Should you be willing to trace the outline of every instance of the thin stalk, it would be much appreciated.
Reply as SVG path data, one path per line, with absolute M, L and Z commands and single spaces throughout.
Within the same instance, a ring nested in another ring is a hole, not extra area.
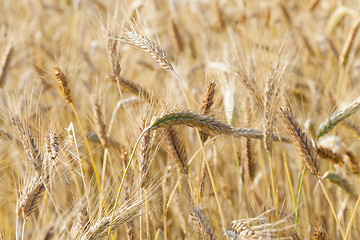
M 104 186 L 105 177 L 107 161 L 108 151 L 108 147 L 105 147 L 103 161 L 103 163 L 101 177 L 101 186 Z
M 180 178 L 178 178 L 178 180 L 171 194 L 170 195 L 164 211 L 162 219 L 163 219 L 163 222 L 170 205 L 170 204 L 173 198 L 180 183 Z
M 143 231 L 142 228 L 142 209 L 140 209 L 139 224 L 139 239 L 142 240 Z M 142 197 L 142 191 L 143 191 L 141 187 L 140 192 L 140 200 Z
M 163 203 L 163 239 L 166 240 L 167 240 L 167 220 L 166 207 L 166 203 L 167 205 L 166 200 L 167 200 L 165 195 L 164 194 Z
M 83 182 L 84 191 L 86 195 L 88 206 L 90 206 L 90 202 L 89 195 L 87 189 L 88 189 L 86 185 L 85 177 L 83 169 L 81 165 L 81 161 L 78 161 L 79 166 L 82 180 Z M 76 139 L 75 132 L 73 128 L 73 124 L 71 124 L 71 128 L 72 136 L 74 140 L 74 144 L 75 146 L 76 152 L 78 159 L 81 159 L 80 156 L 79 150 Z
M 222 210 L 218 197 L 218 195 L 215 183 L 212 172 L 211 171 L 210 166 L 206 157 L 206 155 L 201 138 L 200 134 L 198 130 L 196 130 L 198 137 L 199 141 L 201 145 L 204 158 L 203 159 L 205 162 L 206 167 L 208 172 L 211 184 L 213 189 L 216 202 L 218 208 L 222 223 L 222 227 L 224 232 L 226 231 L 225 226 L 225 222 Z
M 326 190 L 326 189 L 323 184 L 322 180 L 320 178 L 319 183 L 320 185 L 328 202 L 333 215 L 338 226 L 338 227 L 343 239 L 345 239 L 345 235 L 343 231 L 340 223 L 337 217 L 336 212 L 332 204 L 329 196 Z
M 16 225 L 16 240 L 21 240 L 23 239 L 22 236 L 23 238 L 22 233 L 23 229 L 24 221 L 23 221 L 21 216 L 17 216 Z
M 297 199 L 296 206 L 297 206 L 295 214 L 296 216 L 296 223 L 299 224 L 299 208 L 301 196 L 302 187 L 304 179 L 304 178 L 306 171 L 306 165 L 304 165 L 302 173 L 299 184 L 298 188 Z
M 239 163 L 239 159 L 236 151 L 236 147 L 234 137 L 232 137 L 232 145 L 234 153 L 236 157 L 236 165 L 239 170 L 240 183 L 244 200 L 245 200 L 245 204 L 248 217 L 250 217 L 250 213 L 249 209 L 248 200 L 246 194 L 244 183 L 241 173 L 241 168 Z
M 129 170 L 131 164 L 134 158 L 136 150 L 139 144 L 141 139 L 145 133 L 150 129 L 148 128 L 141 133 L 136 142 L 134 147 L 127 165 L 123 175 L 122 178 L 120 186 L 118 190 L 117 196 L 115 202 L 112 212 L 112 218 L 110 223 L 108 235 L 108 239 L 110 239 L 111 230 L 113 223 L 114 218 L 116 209 L 118 205 L 120 199 L 120 195 L 123 187 L 124 185 L 125 179 Z
M 275 211 L 277 218 L 279 218 L 279 214 L 278 199 L 276 194 L 275 185 L 274 175 L 273 171 L 272 162 L 272 153 L 269 151 L 267 151 L 269 163 L 270 171 L 271 184 L 273 200 L 275 207 Z
M 345 238 L 343 239 L 347 240 L 350 234 L 351 229 L 353 222 L 354 222 L 356 213 L 358 208 L 359 208 L 360 204 L 360 195 L 359 195 L 356 202 L 354 209 L 351 216 L 350 221 L 347 228 L 345 236 Z
M 25 219 L 21 219 L 23 220 L 22 223 L 22 227 L 21 240 L 23 240 L 24 239 L 25 225 L 26 222 Z
M 280 134 L 277 128 L 276 127 L 276 132 L 279 138 L 280 145 L 284 162 L 284 164 L 288 181 L 292 199 L 294 205 L 296 220 L 298 220 L 298 212 L 296 211 L 297 207 L 296 199 L 295 198 L 294 191 L 291 179 L 291 177 L 289 169 L 287 160 L 283 147 L 282 142 L 280 136 Z
M 72 102 L 70 104 L 71 106 L 77 121 L 81 130 L 81 132 L 83 136 L 85 143 L 86 146 L 91 160 L 91 162 L 94 172 L 98 185 L 99 189 L 101 193 L 101 195 L 103 195 L 103 191 L 102 190 L 100 178 L 98 172 L 96 168 L 95 162 L 93 157 L 91 151 L 88 141 L 83 128 L 81 122 L 79 118 L 76 110 Z

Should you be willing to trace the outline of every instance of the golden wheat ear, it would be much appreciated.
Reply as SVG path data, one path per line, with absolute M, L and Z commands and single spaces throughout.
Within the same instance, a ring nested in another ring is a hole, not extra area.
M 193 224 L 194 222 L 194 227 L 200 235 L 201 235 L 202 239 L 214 240 L 217 239 L 208 221 L 205 216 L 203 211 L 200 208 L 193 206 L 190 209 L 190 214 Z
M 67 103 L 72 103 L 72 101 L 70 89 L 68 85 L 68 80 L 64 72 L 59 67 L 55 66 L 53 70 L 53 73 L 56 80 L 61 94 Z
M 300 154 L 305 162 L 307 167 L 311 174 L 313 175 L 320 180 L 321 176 L 319 172 L 317 152 L 315 144 L 313 140 L 307 137 L 303 131 L 300 126 L 292 115 L 288 109 L 281 108 L 282 118 L 288 129 L 291 135 L 294 142 L 295 142 Z
M 175 71 L 167 56 L 164 50 L 149 39 L 148 38 L 137 33 L 135 31 L 125 30 L 125 31 L 124 35 L 120 37 L 120 39 L 123 43 L 131 45 L 140 49 L 148 53 L 161 67 L 171 71 Z
M 205 96 L 203 102 L 200 113 L 205 115 L 209 115 L 211 113 L 211 109 L 214 102 L 214 99 L 216 87 L 217 82 L 214 80 L 210 82 L 209 82 Z M 209 136 L 206 132 L 200 131 L 200 133 L 201 139 L 203 143 L 206 141 Z

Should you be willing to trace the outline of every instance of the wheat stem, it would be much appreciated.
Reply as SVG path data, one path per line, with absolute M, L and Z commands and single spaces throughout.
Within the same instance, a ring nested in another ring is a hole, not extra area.
M 70 104 L 74 113 L 76 119 L 79 125 L 82 135 L 84 139 L 85 144 L 91 160 L 91 162 L 94 172 L 97 182 L 101 195 L 103 194 L 100 178 L 97 170 L 93 156 L 91 152 L 91 150 L 86 136 L 80 120 L 76 110 L 72 102 L 70 102 Z
M 150 128 L 147 128 L 141 133 L 136 142 L 132 152 L 125 170 L 123 174 L 120 186 L 118 190 L 114 206 L 112 211 L 112 215 L 111 220 L 109 225 L 108 238 L 109 239 L 110 237 L 112 226 L 116 210 L 120 199 L 120 195 L 125 182 L 125 179 L 130 168 L 130 166 L 134 158 L 136 150 L 139 144 L 141 139 L 143 136 Z
M 343 239 L 345 239 L 345 235 L 342 228 L 338 218 L 335 210 L 333 206 L 329 196 L 325 187 L 323 184 L 322 180 L 320 179 L 319 178 L 319 183 L 329 204 L 331 210 L 338 227 Z
M 347 240 L 350 235 L 351 228 L 355 219 L 355 216 L 358 209 L 360 205 L 360 195 L 359 195 L 356 202 L 354 209 L 351 216 L 350 221 L 346 230 L 346 234 L 345 235 L 344 240 Z

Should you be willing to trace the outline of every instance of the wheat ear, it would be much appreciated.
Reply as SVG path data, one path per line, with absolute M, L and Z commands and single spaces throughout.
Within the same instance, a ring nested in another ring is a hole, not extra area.
M 203 212 L 200 208 L 192 206 L 190 209 L 190 215 L 196 229 L 203 239 L 210 240 L 216 240 L 216 237 L 212 229 Z
M 201 109 L 201 114 L 208 115 L 211 113 L 211 108 L 214 102 L 214 99 L 216 87 L 216 81 L 214 80 L 208 84 L 207 91 L 205 95 Z M 201 141 L 202 139 L 203 143 L 206 141 L 209 135 L 206 132 L 200 131 Z
M 136 95 L 137 95 L 144 99 L 148 102 L 156 102 L 157 100 L 152 94 L 147 91 L 145 87 L 141 86 L 141 85 L 127 79 L 123 77 L 119 76 L 120 77 L 116 77 L 113 75 L 111 75 L 109 76 L 112 81 L 118 83 L 123 87 L 130 91 Z
M 321 124 L 318 130 L 316 135 L 316 139 L 318 139 L 323 136 L 325 135 L 340 122 L 353 114 L 360 109 L 360 97 L 358 97 L 351 103 L 344 108 L 339 111 L 336 112 L 329 117 L 322 123 Z
M 87 231 L 82 235 L 81 240 L 93 240 L 101 238 L 108 236 L 109 232 L 109 228 L 112 230 L 119 227 L 124 224 L 130 222 L 140 214 L 140 211 L 144 204 L 144 200 L 140 199 L 128 205 L 126 205 L 117 210 L 114 217 L 110 216 L 105 216 L 101 218 L 97 221 L 93 223 L 93 225 L 89 227 Z
M 261 139 L 263 138 L 263 131 L 249 128 L 234 128 L 227 124 L 217 120 L 211 117 L 193 112 L 185 110 L 181 110 L 179 111 L 170 111 L 154 119 L 149 129 L 150 130 L 154 130 L 159 128 L 177 125 L 186 125 L 191 127 L 200 129 L 210 134 L 219 135 L 223 134 L 226 135 L 231 135 L 237 137 L 247 137 Z M 287 138 L 280 139 L 284 142 L 288 142 Z M 278 136 L 273 135 L 274 140 L 278 140 Z
M 172 126 L 165 128 L 166 135 L 166 139 L 168 144 L 169 150 L 171 154 L 176 161 L 176 162 L 178 169 L 181 173 L 188 174 L 188 160 L 185 148 L 176 129 Z
M 343 160 L 342 156 L 338 153 L 334 152 L 332 149 L 320 146 L 317 147 L 317 152 L 319 156 L 320 157 L 325 158 L 331 160 L 334 164 L 338 164 L 342 165 L 343 164 Z
M 152 142 L 152 138 L 151 133 L 150 131 L 147 131 L 144 135 L 140 144 L 140 159 L 139 163 L 140 171 L 140 185 L 142 189 L 148 182 L 149 178 L 150 162 L 151 164 L 150 154 Z M 146 129 L 147 125 L 146 121 L 144 120 L 142 131 Z
M 37 146 L 29 128 L 23 124 L 21 117 L 17 114 L 10 112 L 10 118 L 12 122 L 13 125 L 17 128 L 19 136 L 20 136 L 21 142 L 26 154 L 26 158 L 32 163 L 36 171 L 40 173 L 43 171 L 43 160 L 42 156 L 41 156 Z
M 163 49 L 158 46 L 152 41 L 147 38 L 147 37 L 140 35 L 134 31 L 125 30 L 125 33 L 120 39 L 122 42 L 136 47 L 146 52 L 162 67 L 171 71 L 175 71 L 174 70 L 166 54 Z
M 318 160 L 317 156 L 316 147 L 313 141 L 309 139 L 300 127 L 296 120 L 294 119 L 289 110 L 282 108 L 281 107 L 282 116 L 283 120 L 287 127 L 293 139 L 293 140 L 296 144 L 299 151 L 305 162 L 308 169 L 313 175 L 319 179 L 321 178 L 320 175 L 318 168 Z
M 99 101 L 98 97 L 95 97 L 94 101 L 93 99 L 93 112 L 95 120 L 95 123 L 98 135 L 102 145 L 105 147 L 109 146 L 108 145 L 108 141 L 106 133 L 106 126 L 103 120 L 103 115 L 101 107 Z

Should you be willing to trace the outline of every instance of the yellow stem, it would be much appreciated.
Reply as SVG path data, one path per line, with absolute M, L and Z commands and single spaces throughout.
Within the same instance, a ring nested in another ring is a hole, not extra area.
M 91 160 L 91 162 L 94 172 L 98 185 L 100 191 L 102 196 L 102 190 L 100 178 L 98 172 L 96 168 L 95 162 L 93 157 L 91 151 L 88 141 L 83 128 L 80 120 L 77 113 L 75 108 L 73 104 L 74 103 L 70 103 L 70 104 L 72 108 L 77 121 L 81 130 L 81 132 L 83 136 L 85 143 L 86 146 Z
M 277 135 L 280 140 L 280 144 L 285 167 L 286 173 L 288 179 L 289 185 L 290 190 L 292 199 L 293 201 L 295 211 L 295 213 L 297 208 L 296 199 L 294 193 L 293 187 L 291 179 L 291 177 L 288 165 L 287 160 L 283 147 L 281 139 L 280 134 L 277 128 L 276 129 Z
M 333 215 L 338 226 L 338 227 L 343 239 L 345 239 L 345 235 L 343 231 L 340 223 L 337 217 L 336 212 L 332 204 L 329 196 L 324 185 L 323 184 L 322 180 L 320 178 L 319 183 L 320 185 L 328 202 Z
M 273 169 L 272 164 L 272 159 L 271 152 L 267 150 L 268 156 L 270 171 L 271 182 L 272 194 L 275 207 L 275 210 L 277 218 L 279 218 L 279 213 L 278 202 L 276 194 L 275 185 Z
M 345 238 L 343 239 L 347 240 L 350 234 L 350 232 L 353 222 L 354 222 L 356 213 L 358 208 L 359 208 L 360 204 L 360 195 L 359 195 L 356 202 L 353 212 L 351 216 L 349 224 L 346 231 Z

